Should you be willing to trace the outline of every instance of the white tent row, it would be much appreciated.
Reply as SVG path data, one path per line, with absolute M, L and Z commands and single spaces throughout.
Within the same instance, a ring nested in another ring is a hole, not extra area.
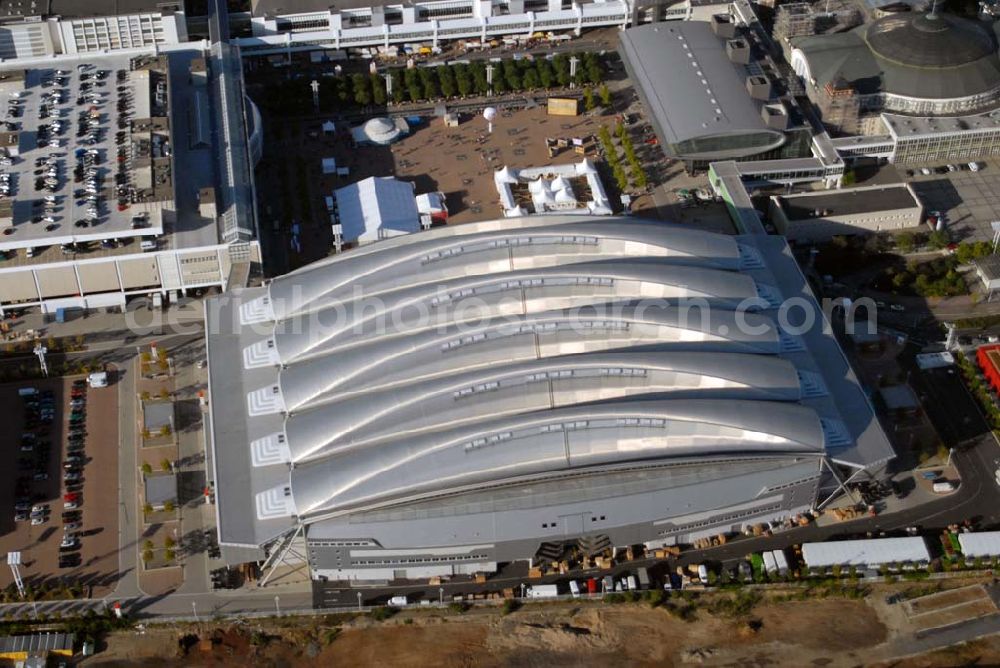
M 803 543 L 802 554 L 805 564 L 811 568 L 825 568 L 833 566 L 868 568 L 876 568 L 884 564 L 900 563 L 925 564 L 931 559 L 923 537 L 893 538 L 835 541 L 816 543 Z
M 515 170 L 507 165 L 495 172 L 494 178 L 505 217 L 514 217 L 532 214 L 548 214 L 572 212 L 596 215 L 609 215 L 613 213 L 602 183 L 593 164 L 585 158 L 581 163 Z M 529 211 L 516 203 L 511 185 L 526 182 L 531 195 L 533 211 Z M 569 179 L 578 177 L 586 178 L 592 197 L 586 202 L 579 202 Z
M 957 534 L 962 554 L 966 557 L 972 558 L 993 557 L 1000 556 L 1000 531 L 993 531 L 989 532 L 965 533 Z

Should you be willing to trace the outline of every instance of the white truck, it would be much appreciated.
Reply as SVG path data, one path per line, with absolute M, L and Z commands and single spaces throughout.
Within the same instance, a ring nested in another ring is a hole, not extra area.
M 782 550 L 773 550 L 772 554 L 774 558 L 777 572 L 781 576 L 787 576 L 789 569 L 789 565 L 786 556 Z
M 570 580 L 569 585 L 570 591 L 574 599 L 580 597 L 580 588 L 578 582 L 575 580 Z
M 527 590 L 528 598 L 553 598 L 558 596 L 558 587 L 554 584 L 550 584 L 548 585 L 534 585 Z
M 776 561 L 772 552 L 766 551 L 761 554 L 764 562 L 765 571 L 767 575 L 772 575 L 776 573 L 778 569 Z
M 404 607 L 409 604 L 406 595 L 401 596 L 397 595 L 390 598 L 388 605 L 397 608 Z

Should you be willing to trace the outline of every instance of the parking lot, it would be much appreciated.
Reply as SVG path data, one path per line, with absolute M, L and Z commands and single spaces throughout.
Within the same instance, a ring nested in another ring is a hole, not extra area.
M 12 225 L 4 230 L 5 240 L 24 248 L 4 259 L 36 258 L 48 250 L 47 262 L 58 258 L 58 252 L 70 254 L 98 247 L 114 248 L 136 228 L 152 227 L 149 212 L 140 205 L 130 161 L 145 159 L 133 154 L 130 122 L 137 103 L 134 97 L 132 62 L 128 57 L 91 58 L 85 63 L 65 64 L 58 68 L 34 68 L 26 70 L 24 90 L 0 93 L 0 129 L 19 134 L 16 156 L 0 156 L 0 192 L 12 197 Z M 138 108 L 148 113 L 149 104 L 141 100 Z
M 0 481 L 0 553 L 21 551 L 23 579 L 34 585 L 56 578 L 99 587 L 113 585 L 117 578 L 118 562 L 117 502 L 118 472 L 117 395 L 115 387 L 89 388 L 80 376 L 0 385 L 0 402 L 7 407 L 8 427 L 0 436 L 0 454 L 8 464 Z M 7 568 L 0 572 L 0 588 L 13 584 L 12 573 Z
M 921 173 L 919 168 L 908 168 L 914 175 L 905 174 L 927 211 L 936 210 L 945 212 L 949 230 L 956 241 L 978 242 L 994 240 L 990 222 L 1000 220 L 1000 198 L 996 197 L 1000 190 L 1000 164 L 995 161 L 980 161 L 981 169 L 977 172 L 966 168 L 955 171 L 925 175 Z M 931 167 L 944 167 L 942 164 Z

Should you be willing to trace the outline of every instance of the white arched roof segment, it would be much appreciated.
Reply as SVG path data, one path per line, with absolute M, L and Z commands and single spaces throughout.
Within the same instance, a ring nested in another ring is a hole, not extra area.
M 734 312 L 719 309 L 703 312 L 672 307 L 623 304 L 524 314 L 478 323 L 416 329 L 402 336 L 369 337 L 358 333 L 338 344 L 315 350 L 312 355 L 279 371 L 279 383 L 287 409 L 293 412 L 329 393 L 345 394 L 384 387 L 403 380 L 416 381 L 466 370 L 545 357 L 645 346 L 680 351 L 735 352 L 778 354 L 784 337 L 776 323 L 766 315 L 748 312 L 739 319 Z
M 280 364 L 290 364 L 329 342 L 335 342 L 357 331 L 373 336 L 402 334 L 421 326 L 445 326 L 453 322 L 466 322 L 517 314 L 616 302 L 697 299 L 718 308 L 734 308 L 744 303 L 759 309 L 757 302 L 762 292 L 751 276 L 734 272 L 676 265 L 666 261 L 611 261 L 571 264 L 494 274 L 464 277 L 435 284 L 401 288 L 372 297 L 363 296 L 341 302 L 305 317 L 300 325 L 274 335 L 274 345 Z
M 278 322 L 312 308 L 313 302 L 327 295 L 334 299 L 349 298 L 359 286 L 367 293 L 376 293 L 400 284 L 411 285 L 475 274 L 580 261 L 584 258 L 601 259 L 644 256 L 673 258 L 701 265 L 734 270 L 739 268 L 740 248 L 733 238 L 640 219 L 622 219 L 610 225 L 582 216 L 545 216 L 501 220 L 432 229 L 418 234 L 393 237 L 314 264 L 273 280 L 268 287 L 271 317 Z M 507 267 L 496 265 L 506 259 Z
M 332 398 L 289 415 L 285 423 L 285 434 L 292 463 L 327 456 L 394 434 L 401 436 L 449 428 L 478 421 L 486 414 L 494 416 L 530 412 L 577 404 L 648 396 L 695 397 L 797 401 L 802 398 L 799 376 L 793 364 L 780 358 L 738 353 L 674 352 L 661 350 L 633 350 L 596 352 L 531 360 L 464 371 L 457 368 L 454 373 L 429 380 L 400 383 L 377 390 Z
M 554 475 L 584 468 L 691 457 L 808 455 L 824 455 L 824 436 L 819 418 L 812 409 L 793 404 L 751 401 L 673 400 L 621 402 L 572 407 L 491 420 L 445 432 L 389 440 L 291 469 L 290 486 L 299 519 L 310 515 L 424 495 L 445 493 L 471 485 L 493 484 L 538 474 Z

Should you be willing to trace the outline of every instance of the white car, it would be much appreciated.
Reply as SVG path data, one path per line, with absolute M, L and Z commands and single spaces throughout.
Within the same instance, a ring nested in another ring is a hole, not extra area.
M 931 174 L 932 173 L 930 169 L 926 167 L 924 167 L 919 170 L 921 174 L 926 176 Z
M 968 163 L 968 167 L 972 172 L 976 172 L 980 171 L 981 168 L 979 163 L 973 161 Z
M 995 472 L 995 480 L 998 485 L 1000 485 L 1000 468 L 998 468 Z

